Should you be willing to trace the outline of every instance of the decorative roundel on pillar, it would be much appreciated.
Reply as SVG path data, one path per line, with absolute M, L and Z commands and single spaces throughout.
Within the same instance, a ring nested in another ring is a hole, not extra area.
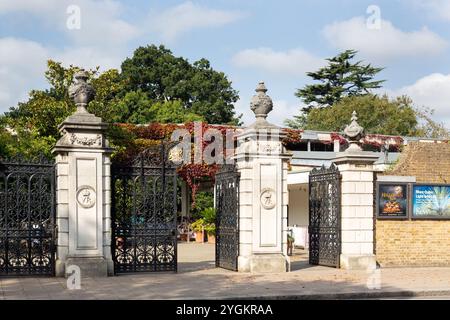
M 261 204 L 263 208 L 269 210 L 274 208 L 276 204 L 276 196 L 275 191 L 271 188 L 264 188 L 261 193 L 260 200 L 261 200 Z
M 77 201 L 81 207 L 86 208 L 90 208 L 94 206 L 96 201 L 96 193 L 94 189 L 92 187 L 88 186 L 82 186 L 78 189 L 77 194 Z
M 168 155 L 169 160 L 175 163 L 182 163 L 183 159 L 183 149 L 180 147 L 178 146 L 174 146 L 176 147 L 171 148 Z

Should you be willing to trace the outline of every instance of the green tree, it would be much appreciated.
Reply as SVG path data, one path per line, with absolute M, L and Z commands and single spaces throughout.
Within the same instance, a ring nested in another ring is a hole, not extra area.
M 93 74 L 91 78 L 91 83 L 96 92 L 94 100 L 89 103 L 88 111 L 102 118 L 106 123 L 125 122 L 129 116 L 122 108 L 123 107 L 120 103 L 119 93 L 123 91 L 124 83 L 117 69 L 111 69 L 99 74 L 96 78 Z
M 351 115 L 354 110 L 358 113 L 358 123 L 365 128 L 367 133 L 373 133 L 390 135 L 414 136 L 423 134 L 416 117 L 416 112 L 412 104 L 412 100 L 405 96 L 390 100 L 387 95 L 380 97 L 370 94 L 369 95 L 345 97 L 339 102 L 328 108 L 313 108 L 308 115 L 305 125 L 305 129 L 341 132 L 350 121 Z
M 434 115 L 434 110 L 430 108 L 423 107 L 415 109 L 417 118 L 419 121 L 419 129 L 421 133 L 420 135 L 425 137 L 434 138 L 439 138 L 450 139 L 450 130 L 446 128 L 444 124 L 436 122 L 432 119 L 433 113 Z
M 0 125 L 3 129 L 4 134 L 12 136 L 4 141 L 9 141 L 5 147 L 5 154 L 11 154 L 20 153 L 27 156 L 31 156 L 40 153 L 50 156 L 51 150 L 59 137 L 58 126 L 65 118 L 75 111 L 75 106 L 68 95 L 68 87 L 72 83 L 74 74 L 81 69 L 72 65 L 66 68 L 60 63 L 48 60 L 48 69 L 45 73 L 45 77 L 50 86 L 48 90 L 32 90 L 29 95 L 29 99 L 25 102 L 20 102 L 17 106 L 13 107 L 0 118 Z M 92 78 L 96 75 L 97 69 L 88 71 Z M 14 133 L 14 137 L 4 129 L 8 128 Z
M 116 115 L 113 122 L 117 122 L 139 124 L 143 124 L 152 122 L 169 123 L 183 123 L 191 121 L 204 121 L 203 117 L 192 112 L 191 110 L 187 110 L 179 100 L 166 101 L 162 102 L 155 102 L 149 98 L 140 88 L 136 91 L 131 91 L 126 93 L 124 97 L 116 100 L 115 107 Z
M 29 131 L 33 131 L 40 136 L 50 136 L 57 137 L 58 134 L 57 127 L 69 114 L 75 110 L 75 106 L 68 96 L 68 87 L 72 81 L 74 73 L 79 70 L 77 67 L 70 66 L 69 68 L 65 68 L 59 63 L 49 60 L 48 63 L 48 68 L 45 73 L 45 77 L 50 86 L 48 90 L 32 90 L 29 95 L 29 99 L 25 102 L 20 102 L 17 106 L 10 108 L 9 112 L 6 112 L 3 121 L 6 125 L 18 132 L 22 129 Z
M 296 94 L 307 106 L 302 110 L 307 114 L 313 107 L 326 107 L 334 105 L 347 96 L 356 96 L 370 93 L 370 90 L 380 88 L 384 80 L 372 80 L 383 68 L 372 67 L 370 64 L 363 64 L 362 61 L 352 62 L 352 60 L 358 52 L 354 50 L 347 50 L 334 57 L 326 59 L 329 64 L 315 72 L 309 72 L 306 74 L 318 83 L 307 85 L 302 89 L 297 90 Z
M 139 89 L 136 91 L 129 91 L 121 98 L 116 102 L 117 116 L 118 117 L 111 122 L 117 122 L 138 124 L 149 123 L 154 119 L 154 115 L 150 108 L 152 101 L 143 91 Z
M 186 110 L 181 101 L 177 100 L 165 102 L 158 102 L 154 104 L 150 107 L 151 112 L 153 112 L 155 121 L 161 123 L 182 123 L 196 121 L 205 121 L 204 117 L 192 112 Z
M 41 136 L 34 130 L 21 129 L 15 130 L 13 134 L 2 128 L 0 128 L 0 157 L 7 157 L 19 154 L 25 158 L 29 159 L 34 158 L 38 155 L 43 155 L 49 158 L 51 157 L 51 150 L 57 140 L 50 136 Z
M 200 191 L 202 192 L 197 192 L 195 202 L 196 204 L 194 208 L 191 208 L 191 216 L 192 216 L 194 220 L 201 218 L 205 218 L 202 214 L 205 209 L 209 208 L 214 207 L 214 196 L 212 192 L 206 191 Z
M 202 59 L 192 64 L 182 57 L 175 57 L 170 50 L 162 46 L 150 45 L 136 49 L 132 58 L 127 58 L 122 64 L 122 77 L 125 83 L 123 90 L 123 95 L 132 91 L 139 91 L 146 94 L 148 99 L 155 103 L 159 102 L 180 101 L 186 110 L 203 118 L 210 123 L 231 123 L 235 124 L 239 121 L 235 115 L 233 103 L 237 101 L 239 94 L 231 87 L 231 83 L 223 73 L 212 69 L 208 60 Z
M 128 59 L 123 63 L 124 73 L 114 69 L 99 73 L 99 67 L 88 71 L 89 81 L 97 92 L 94 100 L 89 103 L 87 110 L 109 123 L 118 122 L 140 124 L 154 122 L 166 123 L 170 122 L 181 123 L 191 121 L 207 121 L 213 123 L 237 123 L 233 104 L 238 98 L 236 91 L 231 88 L 231 84 L 223 73 L 213 70 L 206 59 L 202 59 L 191 65 L 187 60 L 173 56 L 170 51 L 162 47 L 149 46 L 137 49 L 132 59 Z M 64 119 L 75 111 L 75 106 L 68 94 L 68 89 L 73 80 L 73 75 L 81 69 L 75 66 L 64 67 L 61 63 L 49 60 L 45 77 L 50 87 L 45 90 L 32 90 L 27 101 L 17 105 L 0 117 L 0 153 L 32 153 L 40 150 L 48 156 L 60 135 L 57 127 Z
M 9 148 L 15 143 L 13 136 L 3 128 L 0 127 L 0 157 L 10 156 L 11 155 L 10 152 Z

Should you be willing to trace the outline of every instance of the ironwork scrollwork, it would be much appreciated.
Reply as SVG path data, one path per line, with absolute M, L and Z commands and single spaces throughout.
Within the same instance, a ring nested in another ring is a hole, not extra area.
M 340 191 L 341 183 L 339 170 L 333 163 L 329 168 L 323 167 L 310 171 L 309 182 L 309 260 L 311 264 L 339 267 L 339 262 L 341 249 L 340 200 Z
M 216 266 L 235 271 L 238 269 L 237 260 L 239 253 L 239 182 L 240 176 L 235 165 L 223 165 L 217 174 L 215 183 L 216 195 Z
M 113 220 L 112 225 L 113 234 L 112 251 L 115 273 L 170 271 L 177 271 L 177 261 L 176 248 L 177 242 L 176 223 L 177 203 L 176 205 L 177 183 L 176 168 L 168 158 L 168 152 L 173 144 L 164 142 L 160 145 L 146 149 L 129 162 L 125 164 L 112 164 L 112 182 L 113 194 L 112 216 Z
M 43 156 L 36 157 L 32 159 L 27 159 L 19 155 L 12 158 L 0 160 L 0 219 L 0 275 L 54 275 L 55 247 L 54 243 L 55 235 L 55 166 L 53 161 Z

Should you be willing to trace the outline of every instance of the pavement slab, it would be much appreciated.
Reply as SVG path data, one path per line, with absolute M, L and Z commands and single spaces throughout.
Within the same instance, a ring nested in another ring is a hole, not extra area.
M 428 296 L 435 297 L 450 297 L 450 267 L 398 268 L 388 268 L 378 269 L 374 272 L 353 271 L 303 264 L 302 268 L 287 273 L 263 274 L 238 273 L 214 267 L 214 246 L 206 244 L 188 244 L 180 248 L 179 273 L 152 273 L 130 274 L 104 278 L 81 278 L 81 290 L 67 290 L 66 279 L 62 278 L 40 277 L 0 278 L 0 299 L 99 300 L 160 299 L 319 299 L 350 299 Z

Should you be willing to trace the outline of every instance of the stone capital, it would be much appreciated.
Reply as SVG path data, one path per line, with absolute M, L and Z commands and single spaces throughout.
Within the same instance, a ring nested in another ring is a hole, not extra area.
M 367 165 L 372 165 L 378 160 L 379 156 L 375 154 L 375 156 L 372 152 L 360 151 L 354 152 L 348 151 L 343 152 L 337 153 L 336 157 L 332 160 L 332 162 L 339 166 L 344 164 Z
M 59 127 L 62 137 L 58 140 L 52 153 L 57 153 L 73 151 L 76 149 L 89 149 L 104 153 L 110 153 L 113 151 L 109 146 L 109 141 L 106 139 L 105 134 L 108 124 L 101 122 L 101 119 L 88 113 L 81 115 L 75 113 L 75 114 L 67 118 Z

